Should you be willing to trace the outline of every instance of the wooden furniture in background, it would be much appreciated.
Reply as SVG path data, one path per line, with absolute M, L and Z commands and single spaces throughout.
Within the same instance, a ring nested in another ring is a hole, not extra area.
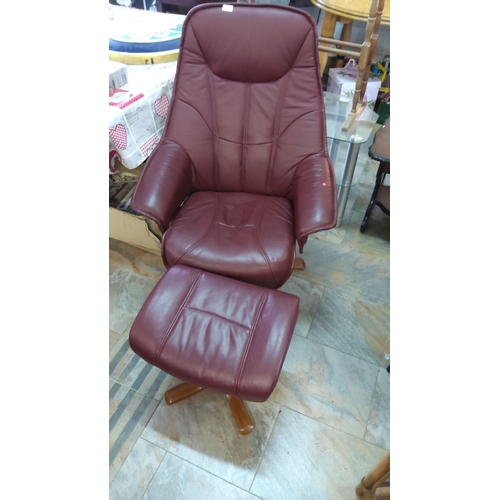
M 390 500 L 390 454 L 388 454 L 367 476 L 363 477 L 360 483 L 355 490 L 357 497 L 361 500 Z
M 310 0 L 313 4 L 324 11 L 324 15 L 321 33 L 322 37 L 332 38 L 334 34 L 337 21 L 343 24 L 340 40 L 347 42 L 350 41 L 353 20 L 363 21 L 366 22 L 369 16 L 370 0 Z M 386 0 L 382 8 L 381 21 L 382 25 L 390 25 L 390 0 Z M 327 61 L 327 54 L 320 54 L 320 65 L 323 72 Z
M 390 117 L 377 132 L 375 136 L 373 144 L 370 146 L 368 154 L 373 159 L 380 162 L 376 177 L 376 180 L 372 196 L 361 225 L 360 230 L 363 233 L 366 229 L 369 217 L 374 206 L 377 205 L 386 215 L 390 216 L 390 186 L 383 185 L 386 175 L 390 175 Z
M 378 30 L 383 18 L 385 4 L 389 5 L 390 0 L 364 0 L 311 0 L 313 4 L 325 10 L 321 34 L 319 38 L 320 64 L 320 74 L 322 74 L 326 65 L 328 53 L 344 56 L 358 60 L 358 73 L 351 111 L 348 115 L 342 130 L 348 130 L 356 117 L 364 110 L 366 104 L 363 100 L 368 79 L 370 75 L 371 65 L 376 49 L 378 38 Z M 351 19 L 361 19 L 367 21 L 364 43 L 360 44 L 348 41 L 350 30 L 342 34 L 341 39 L 332 38 L 338 14 L 346 15 Z M 349 50 L 338 48 L 338 46 L 358 50 Z M 388 25 L 388 6 L 385 20 Z M 369 10 L 366 10 L 369 5 Z

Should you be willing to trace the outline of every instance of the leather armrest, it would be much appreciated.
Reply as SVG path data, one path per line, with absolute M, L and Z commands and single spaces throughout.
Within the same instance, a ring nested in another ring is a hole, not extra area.
M 133 193 L 131 204 L 133 210 L 151 219 L 157 223 L 162 233 L 166 231 L 174 214 L 186 197 L 194 191 L 191 180 L 191 163 L 188 155 L 184 149 L 176 143 L 170 141 L 160 142 L 149 158 Z
M 314 155 L 306 158 L 297 165 L 289 197 L 293 201 L 294 207 L 296 237 L 301 253 L 309 235 L 316 232 L 333 228 L 337 223 L 337 190 L 331 160 L 325 156 Z

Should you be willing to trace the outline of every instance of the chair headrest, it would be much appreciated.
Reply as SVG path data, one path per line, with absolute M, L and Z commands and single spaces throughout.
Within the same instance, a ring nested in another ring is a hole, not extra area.
M 317 51 L 317 29 L 313 19 L 306 12 L 290 7 L 270 4 L 216 3 L 198 5 L 189 12 L 184 24 L 181 46 L 181 61 L 184 51 L 190 54 L 189 61 L 207 64 L 215 75 L 228 80 L 243 81 L 251 83 L 270 82 L 280 79 L 296 64 L 302 66 L 315 63 L 313 57 L 311 61 L 311 49 L 305 51 L 305 59 L 301 61 L 299 55 L 304 44 Z

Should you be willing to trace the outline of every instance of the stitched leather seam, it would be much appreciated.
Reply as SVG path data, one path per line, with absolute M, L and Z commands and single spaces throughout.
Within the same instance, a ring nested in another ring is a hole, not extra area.
M 219 143 L 216 111 L 215 98 L 215 94 L 213 78 L 213 74 L 209 67 L 207 62 L 206 68 L 208 76 L 207 75 L 209 86 L 210 99 L 212 118 L 212 131 L 214 140 L 213 143 L 213 158 L 214 180 L 214 191 L 218 189 L 218 157 Z
M 248 128 L 250 104 L 250 85 L 247 83 L 245 86 L 245 97 L 244 122 L 243 137 L 242 152 L 240 180 L 242 186 L 241 190 L 245 192 L 246 170 L 246 162 L 248 143 Z
M 263 206 L 258 222 L 256 226 L 256 238 L 262 254 L 269 268 L 275 282 L 276 283 L 278 283 L 278 280 L 277 280 L 273 270 L 271 264 L 270 260 L 261 243 L 260 238 L 260 226 L 264 212 L 266 206 L 269 200 L 269 196 L 263 205 Z
M 250 330 L 251 326 L 245 325 L 244 325 L 233 320 L 222 316 L 215 313 L 204 310 L 198 309 L 194 307 L 188 306 L 186 306 L 185 309 L 189 309 L 197 312 L 216 317 L 225 321 L 236 325 L 245 329 L 246 330 Z
M 257 313 L 253 324 L 249 333 L 243 354 L 240 360 L 236 380 L 235 378 L 234 393 L 238 398 L 239 394 L 238 388 L 240 383 L 244 365 L 245 366 L 247 357 L 254 337 L 256 327 L 259 320 L 265 303 L 270 293 L 269 289 L 261 298 L 257 309 Z
M 289 123 L 279 136 L 277 136 L 278 139 L 287 131 L 289 127 L 295 123 L 295 122 L 308 115 L 308 114 L 315 113 L 319 110 L 315 109 L 310 111 L 309 111 L 297 117 Z M 319 154 L 321 153 L 311 153 L 307 156 Z M 299 162 L 301 161 L 300 159 Z
M 216 224 L 219 207 L 218 193 L 214 192 L 216 202 L 216 206 L 214 212 L 214 216 L 212 221 L 206 234 L 199 241 L 194 243 L 181 255 L 176 259 L 173 265 L 177 264 L 181 259 L 195 248 L 201 244 L 210 234 Z
M 253 228 L 257 226 L 255 224 L 233 225 L 228 224 L 218 221 L 217 220 L 216 225 L 218 225 L 229 228 L 240 228 L 251 227 Z
M 194 291 L 196 285 L 204 273 L 201 271 L 191 286 L 183 301 L 166 332 L 157 350 L 155 358 L 156 363 L 158 363 L 158 359 L 167 341 L 178 321 L 184 309 L 186 303 L 189 299 Z
M 186 105 L 193 109 L 200 117 L 212 133 L 214 133 L 213 132 L 210 126 L 207 122 L 205 118 L 200 111 L 191 104 L 189 102 L 185 101 L 180 98 L 177 98 L 178 101 L 181 102 Z M 170 141 L 173 142 L 175 141 Z
M 278 134 L 278 130 L 281 116 L 281 112 L 289 79 L 290 77 L 291 71 L 288 71 L 284 77 L 284 81 L 280 91 L 280 95 L 278 101 L 274 123 L 273 132 L 272 150 L 269 165 L 266 182 L 266 191 L 273 193 L 272 189 L 270 189 L 270 180 L 272 177 L 272 173 L 274 169 L 274 165 L 277 147 Z
M 284 77 L 285 79 L 281 92 L 275 120 L 273 135 L 273 147 L 271 155 L 271 159 L 266 182 L 266 189 L 269 189 L 270 179 L 271 179 L 274 168 L 275 157 L 277 148 L 277 142 L 279 138 L 277 134 L 279 123 L 279 118 L 285 95 L 285 91 L 287 87 L 289 79 L 300 53 L 304 46 L 306 40 L 312 29 L 310 27 L 303 40 L 292 64 L 290 69 Z M 323 92 L 321 89 L 321 99 L 323 99 Z M 322 126 L 326 127 L 326 118 L 324 118 L 325 124 Z M 317 49 L 316 52 L 316 57 L 319 58 Z M 318 82 L 321 80 L 318 77 Z M 272 190 L 269 191 L 274 194 Z M 325 139 L 326 137 L 326 131 L 325 133 Z

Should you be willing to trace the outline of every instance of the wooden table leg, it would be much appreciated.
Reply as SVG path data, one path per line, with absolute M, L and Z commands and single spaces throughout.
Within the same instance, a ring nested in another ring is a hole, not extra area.
M 189 397 L 203 390 L 203 387 L 202 387 L 187 383 L 182 383 L 168 390 L 164 395 L 165 401 L 167 405 L 171 405 Z
M 240 398 L 227 395 L 226 396 L 227 399 L 238 428 L 242 435 L 247 435 L 251 433 L 254 429 L 254 425 L 252 420 L 245 406 L 244 402 Z
M 335 27 L 337 20 L 337 15 L 325 11 L 322 23 L 321 30 L 321 36 L 323 37 L 332 38 L 334 33 Z M 328 53 L 319 50 L 320 76 L 322 76 L 325 70 L 327 64 L 328 58 Z M 320 45 L 329 45 L 324 43 L 320 43 Z
M 342 32 L 341 30 L 340 40 L 349 42 L 351 38 L 352 30 L 352 19 L 341 17 L 338 20 L 338 22 L 343 23 Z M 344 56 L 338 56 L 335 65 L 336 68 L 343 68 L 346 62 Z

